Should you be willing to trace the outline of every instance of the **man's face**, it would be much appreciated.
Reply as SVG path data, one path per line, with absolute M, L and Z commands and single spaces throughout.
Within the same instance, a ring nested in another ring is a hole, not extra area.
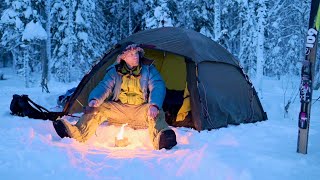
M 139 65 L 139 55 L 138 51 L 134 50 L 133 50 L 126 52 L 126 53 L 123 58 L 129 67 L 131 68 Z

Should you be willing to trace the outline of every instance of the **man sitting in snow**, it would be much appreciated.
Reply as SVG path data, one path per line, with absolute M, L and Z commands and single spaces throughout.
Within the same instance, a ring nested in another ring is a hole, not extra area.
M 92 91 L 89 96 L 87 110 L 92 110 L 92 112 L 86 112 L 74 126 L 67 121 L 62 119 L 54 122 L 54 126 L 57 132 L 60 137 L 71 137 L 81 142 L 85 142 L 93 135 L 100 124 L 107 120 L 111 124 L 122 124 L 127 123 L 133 127 L 148 127 L 152 143 L 155 149 L 170 149 L 177 144 L 175 132 L 169 128 L 165 120 L 165 115 L 161 108 L 166 92 L 165 84 L 160 75 L 153 64 L 153 61 L 143 57 L 144 53 L 143 49 L 134 44 L 125 47 L 127 48 L 117 58 L 117 63 L 108 68 L 104 78 Z

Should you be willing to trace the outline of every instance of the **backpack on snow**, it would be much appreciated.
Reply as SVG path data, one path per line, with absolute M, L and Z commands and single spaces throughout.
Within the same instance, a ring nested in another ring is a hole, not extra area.
M 62 116 L 67 114 L 64 112 L 51 112 L 45 108 L 33 102 L 28 96 L 29 95 L 20 95 L 14 94 L 10 106 L 11 114 L 14 115 L 22 116 L 22 117 L 26 116 L 30 118 L 47 120 L 51 120 L 53 121 Z
M 68 90 L 67 91 L 65 94 L 59 96 L 57 100 L 57 104 L 62 107 L 64 107 L 67 101 L 69 101 L 70 97 L 72 96 L 76 89 L 76 87 L 72 88 Z

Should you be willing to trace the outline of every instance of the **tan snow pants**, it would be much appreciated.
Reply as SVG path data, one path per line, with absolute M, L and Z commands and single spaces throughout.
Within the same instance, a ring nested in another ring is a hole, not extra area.
M 81 142 L 88 140 L 95 132 L 99 125 L 106 121 L 112 124 L 116 124 L 120 125 L 126 123 L 133 128 L 148 128 L 151 140 L 155 149 L 158 149 L 159 143 L 158 135 L 161 130 L 165 130 L 170 129 L 165 119 L 164 111 L 160 110 L 159 114 L 156 119 L 149 119 L 147 116 L 147 112 L 149 108 L 150 104 L 135 105 L 131 105 L 114 102 L 110 101 L 110 102 L 103 103 L 100 107 L 96 108 L 95 113 L 89 114 L 84 114 L 75 125 L 71 125 L 68 121 L 63 121 L 68 131 L 68 134 L 73 138 Z

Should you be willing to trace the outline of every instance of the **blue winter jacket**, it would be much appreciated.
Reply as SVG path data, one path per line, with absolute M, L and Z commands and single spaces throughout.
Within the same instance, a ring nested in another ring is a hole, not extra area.
M 159 108 L 161 108 L 164 100 L 166 91 L 165 84 L 160 74 L 153 64 L 148 60 L 144 58 L 141 64 L 142 64 L 140 83 L 142 89 L 143 95 L 145 102 L 150 104 L 155 105 Z M 107 72 L 103 79 L 91 92 L 88 99 L 88 102 L 93 99 L 97 100 L 100 106 L 106 99 L 109 100 L 117 101 L 121 89 L 122 79 L 122 75 L 116 71 L 115 65 L 111 65 L 107 70 Z M 149 61 L 148 64 L 143 61 Z

